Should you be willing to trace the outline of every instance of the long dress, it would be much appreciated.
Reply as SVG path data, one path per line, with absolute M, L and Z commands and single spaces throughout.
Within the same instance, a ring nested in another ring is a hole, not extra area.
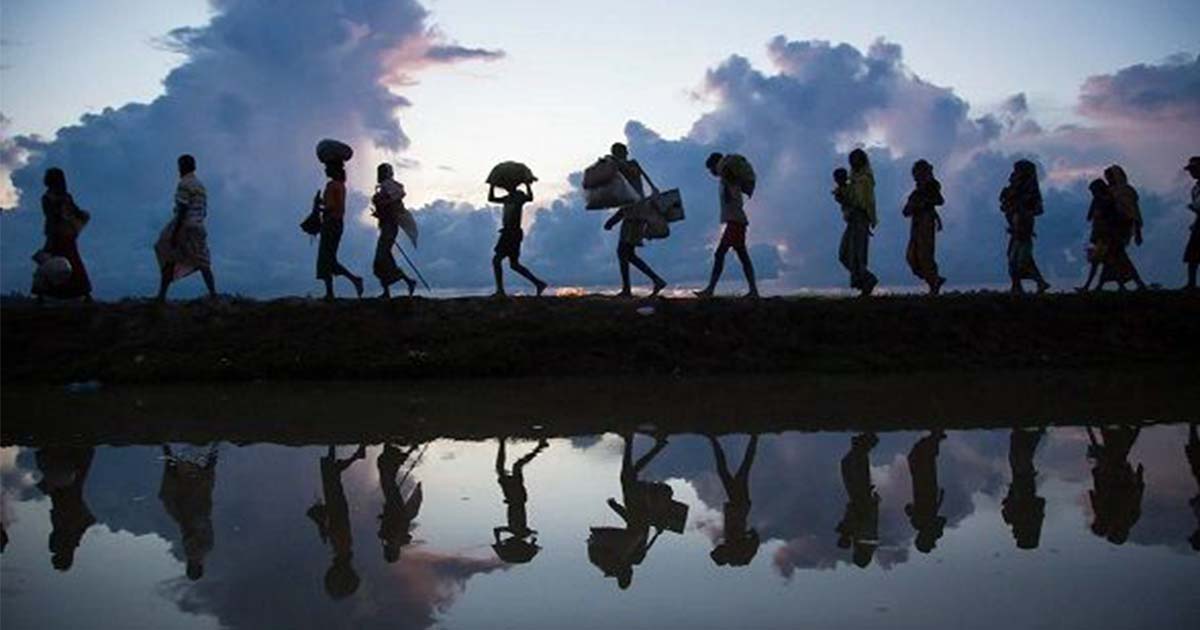
M 338 260 L 337 255 L 344 228 L 345 196 L 345 183 L 330 179 L 326 186 L 323 197 L 323 220 L 319 238 L 318 255 L 316 265 L 316 278 L 322 280 L 330 279 L 335 275 L 348 273 Z
M 1009 274 L 1014 281 L 1026 279 L 1039 280 L 1041 275 L 1033 256 L 1033 240 L 1035 236 L 1035 216 L 1042 214 L 1043 209 L 1041 196 L 1035 181 L 1015 184 L 1006 187 L 1001 194 L 1001 207 L 1008 221 L 1008 229 L 1010 236 L 1007 253 Z
M 846 218 L 846 225 L 839 248 L 839 260 L 850 273 L 851 288 L 866 290 L 877 283 L 877 278 L 868 270 L 870 227 L 875 221 L 874 181 L 872 172 L 867 168 L 851 175 L 849 186 L 846 193 L 850 210 Z
M 204 223 L 207 213 L 206 189 L 193 172 L 180 178 L 175 195 L 174 216 L 162 230 L 154 248 L 160 269 L 166 269 L 170 264 L 172 271 L 172 280 L 182 278 L 194 272 L 211 267 L 211 257 L 207 241 L 207 233 Z
M 42 196 L 42 208 L 44 215 L 44 232 L 46 239 L 42 250 L 52 256 L 65 258 L 71 264 L 71 274 L 67 281 L 55 286 L 47 286 L 40 283 L 34 286 L 31 292 L 36 295 L 65 299 L 82 297 L 91 294 L 92 287 L 86 268 L 78 249 L 77 242 L 82 223 L 86 222 L 86 214 L 78 208 L 70 194 L 48 191 Z
M 910 195 L 903 211 L 904 216 L 911 217 L 910 237 L 906 252 L 906 260 L 915 276 L 930 284 L 936 284 L 940 278 L 939 269 L 935 258 L 936 236 L 937 228 L 940 222 L 936 208 L 944 203 L 939 184 L 935 179 L 918 185 Z

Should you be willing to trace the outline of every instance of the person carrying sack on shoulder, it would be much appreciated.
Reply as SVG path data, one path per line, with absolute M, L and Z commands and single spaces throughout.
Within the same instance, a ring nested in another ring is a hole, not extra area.
M 720 222 L 724 224 L 722 236 L 714 256 L 714 260 L 709 283 L 705 289 L 695 292 L 696 297 L 706 298 L 712 297 L 723 270 L 725 257 L 729 249 L 734 249 L 742 266 L 749 290 L 745 297 L 755 298 L 759 296 L 753 267 L 746 245 L 746 236 L 748 221 L 744 208 L 743 190 L 739 184 L 721 173 L 719 166 L 724 157 L 721 153 L 713 152 L 707 159 L 705 164 L 710 173 L 719 179 Z

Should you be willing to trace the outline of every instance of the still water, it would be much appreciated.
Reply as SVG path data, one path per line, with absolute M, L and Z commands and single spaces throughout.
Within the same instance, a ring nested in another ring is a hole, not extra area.
M 218 444 L 114 447 L 7 447 L 0 450 L 5 546 L 0 561 L 3 628 L 786 628 L 1184 628 L 1200 620 L 1200 442 L 1189 425 L 1153 425 L 1141 429 L 1055 426 L 1047 430 L 918 432 L 727 435 L 715 442 L 702 435 L 602 435 L 544 440 L 492 440 L 380 445 L 295 446 Z

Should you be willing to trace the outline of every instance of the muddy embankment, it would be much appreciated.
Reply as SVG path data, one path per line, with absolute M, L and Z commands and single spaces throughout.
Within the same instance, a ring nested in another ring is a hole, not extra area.
M 776 298 L 755 301 L 674 299 L 627 301 L 610 298 L 349 300 L 330 304 L 309 300 L 186 302 L 159 307 L 145 301 L 45 307 L 9 301 L 0 307 L 3 383 L 99 382 L 105 384 L 234 381 L 441 379 L 639 375 L 702 376 L 724 374 L 863 374 L 1033 368 L 1129 368 L 1133 366 L 1194 366 L 1200 342 L 1200 295 L 1158 291 L 1128 294 L 1017 296 L 989 293 L 947 295 L 937 298 L 898 296 L 866 299 Z

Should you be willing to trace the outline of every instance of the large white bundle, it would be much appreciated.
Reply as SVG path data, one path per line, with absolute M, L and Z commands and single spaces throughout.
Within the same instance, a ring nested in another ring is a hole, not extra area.
M 612 177 L 607 184 L 594 188 L 584 188 L 586 207 L 589 210 L 616 208 L 629 205 L 637 202 L 642 198 L 624 176 Z
M 617 163 L 613 158 L 605 156 L 584 170 L 583 175 L 582 186 L 585 190 L 594 188 L 598 188 L 608 184 L 616 177 L 620 174 Z
M 49 288 L 63 286 L 71 277 L 73 270 L 71 264 L 65 257 L 51 256 L 46 258 L 39 265 L 34 274 L 34 286 Z

